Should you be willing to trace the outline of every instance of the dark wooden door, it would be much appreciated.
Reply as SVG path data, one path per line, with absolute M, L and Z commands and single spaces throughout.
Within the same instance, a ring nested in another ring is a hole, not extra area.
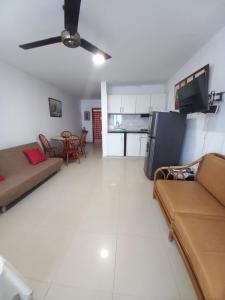
M 93 109 L 92 110 L 93 129 L 93 142 L 96 143 L 101 143 L 102 139 L 102 119 L 101 108 L 95 108 Z

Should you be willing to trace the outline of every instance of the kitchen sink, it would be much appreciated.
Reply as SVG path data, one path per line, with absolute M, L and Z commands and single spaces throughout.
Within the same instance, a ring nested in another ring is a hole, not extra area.
M 126 131 L 126 129 L 124 128 L 118 128 L 114 129 L 114 131 Z

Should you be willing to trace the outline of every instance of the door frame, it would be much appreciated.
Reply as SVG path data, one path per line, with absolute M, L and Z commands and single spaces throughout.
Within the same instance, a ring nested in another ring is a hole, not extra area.
M 92 108 L 92 129 L 93 141 L 93 145 L 95 141 L 94 136 L 94 116 L 93 118 L 94 114 L 95 109 L 96 110 L 100 110 L 101 112 L 101 118 L 102 116 L 102 111 L 101 107 L 94 107 L 96 108 Z

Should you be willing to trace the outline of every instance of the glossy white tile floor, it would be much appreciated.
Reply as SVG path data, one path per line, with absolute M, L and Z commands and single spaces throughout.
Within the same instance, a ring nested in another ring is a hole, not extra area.
M 174 243 L 170 243 L 167 238 L 168 231 L 157 202 L 152 199 L 152 184 L 143 174 L 143 158 L 101 158 L 100 148 L 89 146 L 87 159 L 82 159 L 81 164 L 72 163 L 34 191 L 0 217 L 0 254 L 6 257 L 24 276 L 34 291 L 34 300 L 169 300 L 195 300 L 196 298 L 185 268 Z

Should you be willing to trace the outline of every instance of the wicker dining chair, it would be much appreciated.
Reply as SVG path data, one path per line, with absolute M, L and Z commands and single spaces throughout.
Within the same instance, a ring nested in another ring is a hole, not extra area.
M 52 147 L 50 143 L 46 137 L 45 135 L 41 134 L 39 134 L 39 139 L 41 143 L 45 154 L 49 154 L 47 155 L 52 156 L 54 157 L 59 156 L 59 149 L 56 147 Z
M 68 138 L 73 134 L 69 131 L 65 130 L 66 131 L 61 132 L 61 136 L 64 138 Z
M 67 166 L 70 158 L 71 158 L 78 161 L 80 164 L 80 156 L 79 149 L 80 141 L 79 137 L 75 135 L 71 135 L 65 142 L 64 153 L 64 161 L 65 159 Z
M 85 149 L 87 136 L 88 132 L 87 130 L 82 130 L 81 136 L 80 139 L 79 149 L 82 156 L 83 154 L 86 159 L 86 153 Z

